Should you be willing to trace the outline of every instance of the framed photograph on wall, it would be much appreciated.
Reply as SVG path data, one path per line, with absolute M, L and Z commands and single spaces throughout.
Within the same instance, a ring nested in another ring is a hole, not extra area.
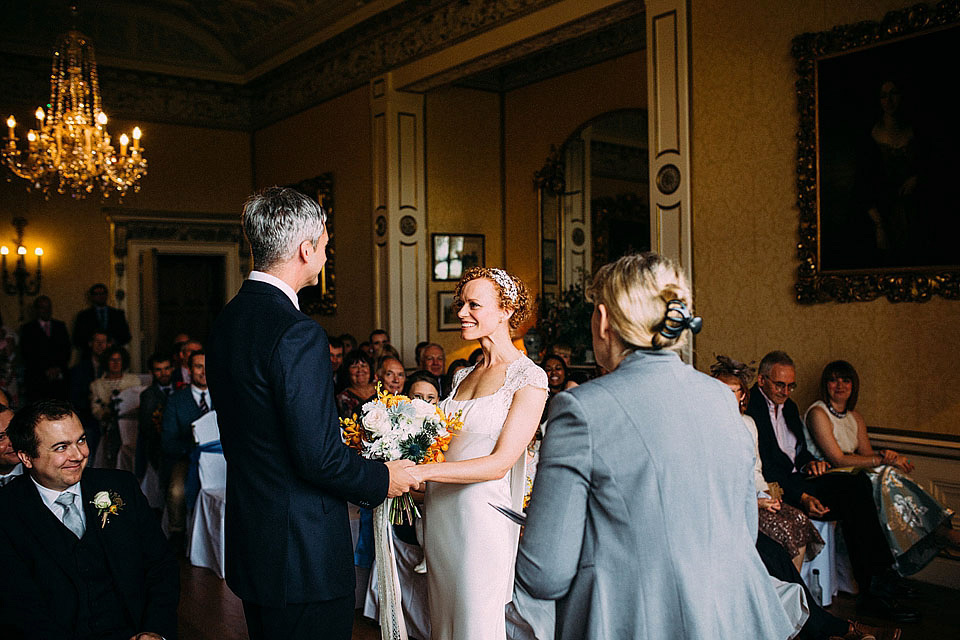
M 460 329 L 460 321 L 457 315 L 457 310 L 454 306 L 455 296 L 455 291 L 442 291 L 437 293 L 438 323 L 438 331 L 454 331 Z
M 792 49 L 798 69 L 797 91 L 800 119 L 797 174 L 800 212 L 797 300 L 803 302 L 871 300 L 883 296 L 894 302 L 927 300 L 934 295 L 960 299 L 960 257 L 955 240 L 960 231 L 960 195 L 955 186 L 960 170 L 960 67 L 944 61 L 960 59 L 960 24 L 956 13 L 945 5 L 919 5 L 888 13 L 882 21 L 839 26 L 825 32 L 804 34 L 794 39 Z
M 457 235 L 433 233 L 432 237 L 432 261 L 433 281 L 459 281 L 463 273 L 471 267 L 484 266 L 484 236 L 480 234 L 463 234 Z
M 557 241 L 552 239 L 542 239 L 542 266 L 541 264 L 543 284 L 557 284 L 558 280 L 557 265 Z

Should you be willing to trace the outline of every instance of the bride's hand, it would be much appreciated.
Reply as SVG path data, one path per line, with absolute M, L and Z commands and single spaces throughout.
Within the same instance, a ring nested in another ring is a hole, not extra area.
M 418 483 L 418 485 L 415 489 L 422 492 L 425 491 L 425 477 L 424 479 L 425 472 L 424 465 L 418 465 L 408 468 L 408 471 Z

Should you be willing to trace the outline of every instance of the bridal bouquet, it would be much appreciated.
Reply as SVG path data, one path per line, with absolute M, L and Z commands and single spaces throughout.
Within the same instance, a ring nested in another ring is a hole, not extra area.
M 343 442 L 367 458 L 384 461 L 407 459 L 419 464 L 437 462 L 442 462 L 452 436 L 462 427 L 461 412 L 448 416 L 438 407 L 419 399 L 411 399 L 405 396 L 392 394 L 382 389 L 378 382 L 376 398 L 363 405 L 359 419 L 355 414 L 350 418 L 340 418 Z M 391 521 L 395 524 L 402 524 L 405 514 L 408 522 L 412 523 L 414 515 L 420 516 L 411 496 L 407 493 L 392 503 Z

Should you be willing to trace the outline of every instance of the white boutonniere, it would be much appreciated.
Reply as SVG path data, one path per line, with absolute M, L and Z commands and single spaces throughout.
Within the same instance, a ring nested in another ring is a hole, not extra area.
M 105 527 L 111 515 L 117 515 L 124 505 L 124 502 L 118 493 L 111 491 L 101 491 L 96 494 L 91 502 L 98 510 L 98 514 L 101 519 L 101 528 Z

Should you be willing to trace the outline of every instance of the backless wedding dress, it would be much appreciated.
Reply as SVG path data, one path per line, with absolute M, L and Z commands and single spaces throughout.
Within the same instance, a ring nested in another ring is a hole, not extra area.
M 448 484 L 429 482 L 426 491 L 424 526 L 424 551 L 426 556 L 432 640 L 502 640 L 506 637 L 504 605 L 511 601 L 519 527 L 495 510 L 490 504 L 508 506 L 517 511 L 521 511 L 525 482 L 525 456 L 521 455 L 514 467 L 502 479 L 470 484 Z M 516 392 L 527 385 L 547 390 L 547 379 L 544 371 L 524 355 L 508 365 L 503 385 L 493 394 L 463 401 L 455 400 L 460 383 L 473 368 L 462 369 L 455 376 L 452 392 L 440 405 L 447 414 L 462 410 L 463 429 L 452 439 L 445 457 L 449 461 L 465 460 L 489 455 L 494 449 Z

